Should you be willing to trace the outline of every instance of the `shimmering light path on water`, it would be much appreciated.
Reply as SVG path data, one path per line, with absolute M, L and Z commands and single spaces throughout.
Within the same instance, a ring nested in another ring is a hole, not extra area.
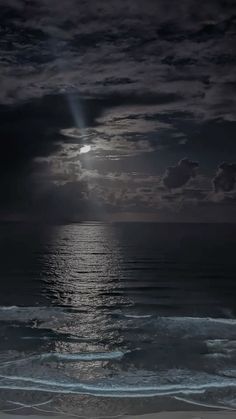
M 236 365 L 235 275 L 236 261 L 234 256 L 236 229 L 232 226 L 196 225 L 118 224 L 85 223 L 51 227 L 47 230 L 23 225 L 10 225 L 1 227 L 0 251 L 1 255 L 0 331 L 1 335 L 0 358 L 0 397 L 1 409 L 12 409 L 10 401 L 32 403 L 52 401 L 41 409 L 55 411 L 63 406 L 67 413 L 108 414 L 121 412 L 126 413 L 173 408 L 179 404 L 183 407 L 185 402 L 223 407 L 235 407 Z

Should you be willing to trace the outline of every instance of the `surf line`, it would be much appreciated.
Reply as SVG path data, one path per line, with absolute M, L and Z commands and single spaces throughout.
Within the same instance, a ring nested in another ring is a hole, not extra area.
M 231 407 L 215 405 L 208 404 L 194 401 L 177 396 L 174 396 L 174 400 L 175 399 L 179 401 L 182 401 L 189 404 L 205 407 L 217 409 L 228 410 L 233 411 L 231 410 L 236 411 L 236 409 Z

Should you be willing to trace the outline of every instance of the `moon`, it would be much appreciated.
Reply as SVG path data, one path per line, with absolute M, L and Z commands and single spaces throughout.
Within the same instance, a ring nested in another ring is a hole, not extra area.
M 84 154 L 89 152 L 91 150 L 91 146 L 89 145 L 85 145 L 81 147 L 79 151 L 80 154 Z

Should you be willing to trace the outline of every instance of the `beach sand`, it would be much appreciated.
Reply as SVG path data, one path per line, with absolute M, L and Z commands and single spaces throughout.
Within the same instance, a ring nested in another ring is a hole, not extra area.
M 162 412 L 154 414 L 148 414 L 137 416 L 128 416 L 125 418 L 134 419 L 216 419 L 236 419 L 236 411 L 185 411 L 183 412 Z
M 183 412 L 179 411 L 177 412 L 162 412 L 150 414 L 131 416 L 128 415 L 123 417 L 125 419 L 236 419 L 236 411 L 185 411 Z M 53 416 L 29 415 L 15 415 L 3 413 L 0 413 L 0 419 L 25 419 L 23 418 L 30 419 L 64 419 L 62 418 L 69 419 L 75 418 L 78 416 L 66 416 L 62 415 L 58 416 Z M 122 416 L 115 418 L 122 418 Z M 78 418 L 82 418 L 80 415 Z

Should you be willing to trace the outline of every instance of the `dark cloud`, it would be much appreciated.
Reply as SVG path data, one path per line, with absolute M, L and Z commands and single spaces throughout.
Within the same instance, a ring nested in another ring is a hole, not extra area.
M 209 0 L 200 6 L 196 0 L 183 0 L 181 4 L 177 1 L 151 0 L 146 4 L 138 0 L 130 0 L 128 4 L 123 1 L 99 1 L 95 3 L 91 0 L 77 2 L 76 0 L 52 1 L 39 0 L 30 2 L 16 1 L 2 1 L 1 20 L 2 35 L 0 40 L 1 48 L 0 58 L 3 84 L 0 99 L 2 103 L 18 101 L 63 91 L 79 90 L 82 95 L 101 95 L 105 91 L 113 94 L 116 89 L 126 94 L 128 87 L 132 93 L 141 95 L 152 91 L 173 95 L 173 103 L 172 110 L 177 110 L 175 98 L 180 92 L 184 98 L 181 109 L 191 112 L 195 118 L 210 119 L 216 117 L 235 120 L 235 99 L 227 100 L 228 83 L 232 83 L 236 65 L 234 55 L 234 39 L 236 31 L 235 14 L 235 5 L 233 1 Z
M 164 173 L 163 182 L 164 184 L 167 188 L 172 189 L 179 188 L 187 184 L 190 179 L 196 176 L 196 169 L 199 165 L 199 163 L 197 162 L 192 161 L 186 158 L 180 160 L 178 164 L 176 166 L 172 166 L 168 167 L 165 174 Z
M 34 201 L 40 197 L 44 202 L 43 209 L 47 208 L 49 212 L 52 206 L 60 208 L 62 199 L 68 191 L 67 186 L 63 189 L 51 185 L 52 189 L 49 195 L 40 189 L 46 185 L 45 174 L 49 173 L 41 165 L 41 172 L 45 171 L 44 178 L 38 173 L 40 183 L 35 183 L 35 159 L 40 158 L 46 158 L 57 154 L 61 150 L 59 158 L 63 160 L 66 173 L 72 173 L 70 168 L 74 158 L 79 161 L 78 148 L 83 142 L 83 135 L 75 137 L 66 137 L 59 133 L 64 129 L 76 126 L 81 133 L 87 128 L 102 125 L 97 119 L 108 109 L 124 106 L 134 106 L 138 107 L 163 103 L 174 99 L 173 95 L 166 94 L 138 95 L 122 95 L 115 93 L 110 95 L 93 98 L 81 98 L 77 95 L 64 96 L 60 95 L 46 96 L 22 103 L 13 105 L 0 105 L 0 137 L 2 141 L 1 145 L 0 166 L 1 209 L 30 212 L 30 208 L 35 208 Z M 70 143 L 77 145 L 77 157 L 72 157 L 64 151 L 63 156 L 63 146 Z M 149 144 L 137 142 L 137 147 L 126 141 L 127 154 L 131 149 L 144 150 Z M 55 173 L 53 181 L 61 182 L 61 173 Z M 58 198 L 59 205 L 53 205 Z M 67 178 L 67 182 L 73 180 L 73 173 L 71 179 Z M 118 139 L 115 143 L 119 149 Z M 48 207 L 46 203 L 46 197 L 48 197 Z M 52 175 L 48 181 L 52 181 Z M 39 194 L 35 193 L 38 188 Z M 71 201 L 66 199 L 67 203 Z
M 207 195 L 206 192 L 200 189 L 185 189 L 176 193 L 168 194 L 163 194 L 163 200 L 166 200 L 171 202 L 197 201 L 195 202 L 201 201 L 206 198 Z
M 223 162 L 218 168 L 216 175 L 213 180 L 214 189 L 216 193 L 219 192 L 229 192 L 235 189 L 236 183 L 236 163 L 229 163 Z
M 46 96 L 12 106 L 13 105 L 0 105 L 0 134 L 1 142 L 0 171 L 4 172 L 6 171 L 19 170 L 20 167 L 26 167 L 35 157 L 51 155 L 59 148 L 61 142 L 75 142 L 79 143 L 79 139 L 69 139 L 59 134 L 62 129 L 75 127 L 81 130 L 88 127 L 99 125 L 98 118 L 102 115 L 105 110 L 117 107 L 132 105 L 138 107 L 156 105 L 169 102 L 175 100 L 180 100 L 180 96 L 167 94 L 136 95 L 114 93 L 111 95 L 101 96 L 94 98 L 82 98 L 78 95 L 60 95 Z
M 98 211 L 105 205 L 110 210 L 130 208 L 134 211 L 154 209 L 161 211 L 167 205 L 174 211 L 180 206 L 193 201 L 212 209 L 216 205 L 223 208 L 223 201 L 218 199 L 215 192 L 224 192 L 224 208 L 234 205 L 233 197 L 228 195 L 235 190 L 235 164 L 224 163 L 220 165 L 213 181 L 214 192 L 209 189 L 210 178 L 221 160 L 230 161 L 235 152 L 236 110 L 235 58 L 236 12 L 235 0 L 209 0 L 200 4 L 195 0 L 132 0 L 128 1 L 84 0 L 1 0 L 0 31 L 0 65 L 1 71 L 0 114 L 0 135 L 1 141 L 0 170 L 1 210 L 48 215 L 49 219 L 57 218 L 66 219 Z M 97 198 L 100 203 L 91 205 L 91 174 L 97 174 Z M 197 184 L 195 175 L 198 165 L 197 161 L 201 162 L 202 173 L 208 180 L 205 185 Z M 81 143 L 91 145 L 90 159 L 79 155 Z M 106 169 L 109 173 L 109 192 L 104 176 Z M 162 183 L 159 177 L 165 171 Z M 68 202 L 67 208 L 63 208 L 63 202 Z M 190 158 L 181 160 L 185 154 Z

